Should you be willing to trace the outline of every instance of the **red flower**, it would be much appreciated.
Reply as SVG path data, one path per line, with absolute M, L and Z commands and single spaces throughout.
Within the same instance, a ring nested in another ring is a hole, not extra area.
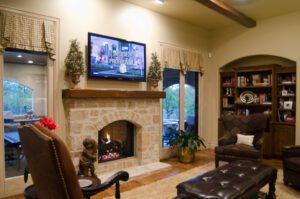
M 46 127 L 51 130 L 54 130 L 58 128 L 58 127 L 50 117 L 46 117 L 44 118 L 40 118 L 40 124 L 44 126 L 45 127 Z

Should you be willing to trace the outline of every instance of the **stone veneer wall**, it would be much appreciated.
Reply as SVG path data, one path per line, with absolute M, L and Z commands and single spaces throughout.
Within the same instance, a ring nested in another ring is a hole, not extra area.
M 161 123 L 160 114 L 160 99 L 110 99 L 102 98 L 92 99 L 86 98 L 88 99 L 64 99 L 64 106 L 67 118 L 67 143 L 74 163 L 77 167 L 80 155 L 83 149 L 82 142 L 85 138 L 89 136 L 98 141 L 98 130 L 115 121 L 124 120 L 131 122 L 135 125 L 135 148 L 134 157 L 127 158 L 103 163 L 98 164 L 98 162 L 95 163 L 96 171 L 97 173 L 123 169 L 133 166 L 142 165 L 159 161 L 160 139 L 161 135 L 160 128 Z

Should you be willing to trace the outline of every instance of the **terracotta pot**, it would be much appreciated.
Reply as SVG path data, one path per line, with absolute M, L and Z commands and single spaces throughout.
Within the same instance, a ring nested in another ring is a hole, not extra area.
M 151 86 L 155 88 L 159 86 L 158 85 L 159 80 L 157 79 L 149 79 L 148 81 L 151 85 Z
M 70 77 L 73 84 L 73 87 L 71 88 L 78 88 L 78 84 L 80 81 L 80 76 L 82 75 L 78 74 L 70 74 Z
M 178 150 L 178 160 L 183 163 L 189 163 L 194 162 L 195 158 L 195 150 L 193 150 L 187 147 L 179 147 Z

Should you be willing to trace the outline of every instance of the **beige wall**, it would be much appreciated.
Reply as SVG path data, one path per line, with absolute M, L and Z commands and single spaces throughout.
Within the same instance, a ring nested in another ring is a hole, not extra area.
M 251 29 L 247 29 L 239 26 L 225 28 L 211 32 L 209 40 L 209 50 L 212 54 L 212 57 L 209 61 L 209 70 L 206 71 L 204 78 L 205 85 L 204 86 L 204 111 L 205 115 L 203 123 L 205 135 L 204 136 L 210 145 L 215 145 L 217 140 L 217 119 L 219 115 L 219 81 L 210 81 L 213 79 L 218 79 L 218 69 L 223 66 L 232 61 L 245 56 L 266 54 L 267 55 L 273 55 L 287 58 L 295 61 L 299 68 L 300 56 L 300 28 L 299 24 L 300 18 L 300 12 L 299 12 L 281 16 L 257 22 L 257 27 Z M 296 127 L 296 143 L 300 144 L 300 129 L 298 124 Z M 297 106 L 297 115 L 299 116 L 300 112 L 300 106 Z M 300 78 L 298 78 L 296 83 L 300 86 Z M 300 72 L 297 68 L 297 75 L 300 77 Z M 297 118 L 297 125 L 300 121 L 300 117 Z M 299 90 L 299 86 L 297 88 L 297 93 L 300 93 Z M 297 105 L 300 101 L 299 98 L 297 98 Z
M 81 48 L 86 52 L 87 38 L 87 33 L 92 32 L 144 43 L 147 45 L 147 63 L 150 64 L 150 56 L 152 52 L 159 52 L 160 42 L 168 43 L 190 49 L 196 49 L 201 51 L 206 55 L 207 45 L 207 32 L 200 28 L 156 13 L 123 1 L 117 0 L 47 0 L 28 0 L 24 1 L 12 0 L 1 0 L 0 5 L 21 10 L 49 16 L 59 18 L 60 22 L 58 59 L 59 63 L 59 79 L 60 88 L 66 88 L 68 85 L 64 78 L 64 59 L 68 51 L 70 39 L 77 38 L 81 44 Z M 87 80 L 84 77 L 79 85 L 83 88 L 112 89 L 137 90 L 146 90 L 146 83 L 102 80 Z M 60 116 L 57 120 L 62 128 L 60 134 L 64 137 L 64 124 L 65 116 L 63 112 L 63 108 L 61 96 L 61 91 L 57 91 L 59 98 L 55 100 L 59 106 Z
M 47 67 L 45 66 L 32 65 L 18 64 L 13 64 L 5 63 L 4 66 L 4 80 L 9 80 L 16 81 L 22 84 L 27 86 L 32 89 L 33 99 L 33 109 L 34 113 L 40 116 L 44 116 L 47 115 Z

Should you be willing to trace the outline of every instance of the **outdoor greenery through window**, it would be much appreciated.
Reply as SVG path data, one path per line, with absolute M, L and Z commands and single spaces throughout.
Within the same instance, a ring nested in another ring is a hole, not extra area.
M 15 81 L 5 80 L 3 82 L 3 105 L 4 111 L 10 111 L 14 114 L 16 115 L 28 113 L 27 112 L 32 109 L 32 105 L 33 101 L 32 97 L 32 89 L 26 86 Z
M 163 89 L 166 93 L 166 97 L 163 101 L 163 130 L 162 143 L 163 147 L 170 147 L 170 142 L 178 136 L 180 127 L 180 107 L 184 107 L 184 127 L 181 127 L 190 132 L 197 133 L 198 131 L 198 72 L 189 72 L 185 75 L 184 96 L 184 105 L 180 98 L 180 71 L 178 70 L 166 68 L 163 74 Z

